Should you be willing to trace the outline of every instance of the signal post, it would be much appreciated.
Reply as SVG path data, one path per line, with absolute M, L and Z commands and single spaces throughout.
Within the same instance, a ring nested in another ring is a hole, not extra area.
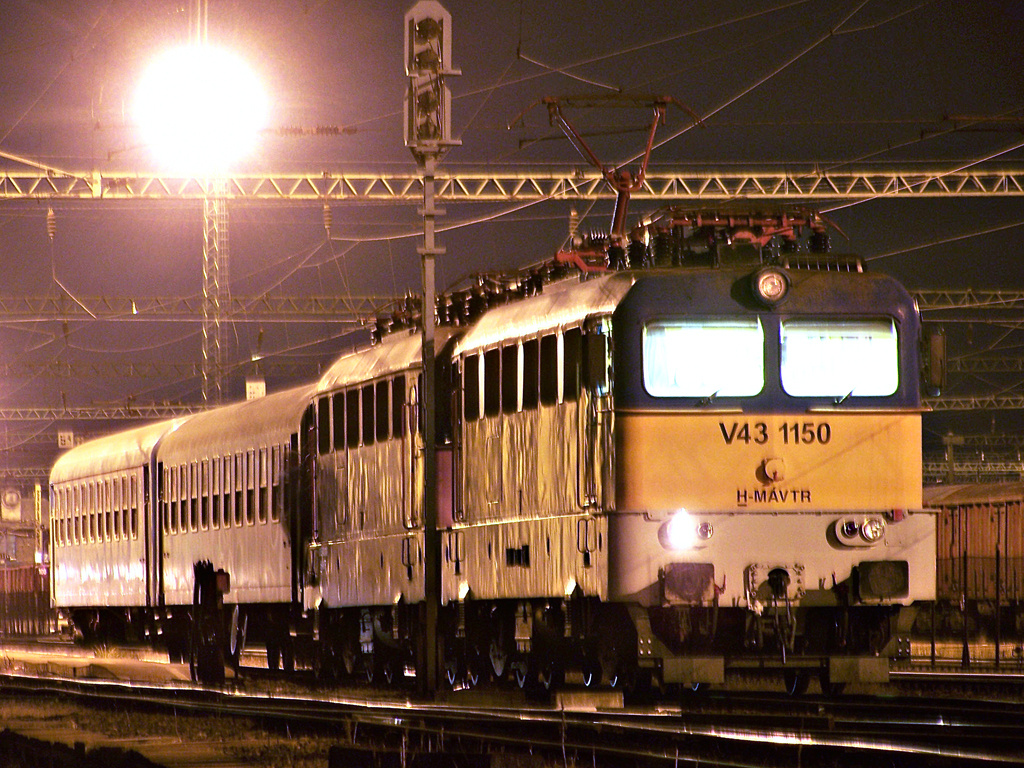
M 418 165 L 423 184 L 423 245 L 417 249 L 420 255 L 423 290 L 422 311 L 422 357 L 423 379 L 420 396 L 423 413 L 424 469 L 424 491 L 423 512 L 425 579 L 425 669 L 417 671 L 420 693 L 431 694 L 438 689 L 440 661 L 438 626 L 440 610 L 441 563 L 438 518 L 435 442 L 435 373 L 434 348 L 435 326 L 435 257 L 446 251 L 435 242 L 435 218 L 445 213 L 435 205 L 435 168 L 447 150 L 462 143 L 451 138 L 451 94 L 444 77 L 462 74 L 451 67 L 451 16 L 437 0 L 420 0 L 404 16 L 405 65 L 409 83 L 404 108 L 404 138 Z

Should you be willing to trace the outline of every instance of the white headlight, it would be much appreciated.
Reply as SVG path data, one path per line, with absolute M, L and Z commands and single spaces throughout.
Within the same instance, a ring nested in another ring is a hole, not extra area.
M 788 292 L 789 286 L 789 280 L 786 274 L 778 268 L 768 267 L 757 272 L 753 277 L 753 285 L 755 294 L 761 302 L 770 307 L 774 306 L 783 300 Z
M 885 522 L 880 518 L 868 518 L 862 523 L 860 533 L 862 538 L 867 542 L 872 544 L 881 540 L 885 532 Z
M 685 550 L 691 548 L 695 542 L 696 532 L 693 520 L 685 510 L 679 510 L 667 524 L 665 531 L 666 535 L 666 542 L 669 548 L 675 550 Z
M 669 521 L 662 526 L 659 532 L 659 539 L 662 545 L 667 549 L 675 551 L 683 551 L 691 549 L 699 543 L 710 539 L 714 532 L 712 524 L 708 522 L 700 522 L 693 517 L 685 510 L 678 510 Z

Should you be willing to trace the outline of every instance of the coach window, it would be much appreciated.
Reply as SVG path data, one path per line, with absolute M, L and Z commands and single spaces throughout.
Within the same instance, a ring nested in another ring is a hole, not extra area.
M 74 492 L 74 536 L 76 544 L 81 543 L 83 539 L 82 510 L 82 490 L 80 485 L 75 485 L 73 490 Z
M 199 484 L 200 478 L 199 465 L 195 462 L 191 462 L 189 472 L 189 527 L 192 532 L 199 530 Z
M 164 479 L 162 490 L 163 497 L 161 501 L 163 516 L 163 531 L 165 535 L 170 534 L 171 522 L 173 518 L 172 505 L 174 505 L 174 497 L 172 487 L 173 480 L 172 469 L 165 466 L 163 470 Z
M 501 348 L 501 405 L 503 413 L 508 414 L 517 412 L 519 408 L 519 344 L 511 344 Z
M 282 470 L 282 446 L 274 445 L 271 449 L 270 504 L 269 502 L 271 520 L 275 522 L 279 521 L 281 516 L 281 510 L 283 506 L 283 494 L 281 486 Z M 339 414 L 343 413 L 343 410 L 336 408 L 334 413 Z
M 702 398 L 754 396 L 764 389 L 764 334 L 760 319 L 713 319 L 675 319 L 650 322 L 644 326 L 642 345 L 643 362 L 642 369 L 645 389 L 652 397 L 679 397 Z
M 189 466 L 187 463 L 180 466 L 181 480 L 179 502 L 179 532 L 184 533 L 188 532 L 191 513 L 191 507 L 189 502 L 190 486 L 190 475 Z
M 352 389 L 346 392 L 346 442 L 349 449 L 357 448 L 359 444 L 360 430 L 360 416 L 359 393 L 359 389 Z
M 245 463 L 245 455 L 240 453 L 235 455 L 234 496 L 234 522 L 235 526 L 241 526 L 244 514 Z
M 893 395 L 899 385 L 899 359 L 896 327 L 891 319 L 841 321 L 797 320 L 784 321 L 781 326 L 781 381 L 786 393 L 793 396 L 826 396 L 838 398 Z
M 97 500 L 98 494 L 96 482 L 90 482 L 88 486 L 89 529 L 89 538 L 90 542 L 96 541 L 98 529 L 97 522 Z
M 563 335 L 563 361 L 562 402 L 573 402 L 578 399 L 580 387 L 580 367 L 582 344 L 582 331 L 578 328 L 574 328 L 565 331 Z
M 337 392 L 332 395 L 333 433 L 333 449 L 337 451 L 345 449 L 345 405 L 343 392 Z
M 494 348 L 485 352 L 483 361 L 484 369 L 484 416 L 494 416 L 500 413 L 501 408 L 500 377 L 500 370 L 501 354 L 500 349 Z
M 101 542 L 105 540 L 107 532 L 106 519 L 108 512 L 107 507 L 108 501 L 106 492 L 109 487 L 109 480 L 105 481 L 98 481 L 97 486 L 97 540 Z
M 327 395 L 318 399 L 317 408 L 317 434 L 318 454 L 323 455 L 329 452 L 331 443 L 330 399 Z
M 113 503 L 113 493 L 114 481 L 109 478 L 104 481 L 104 514 L 105 524 L 104 539 L 108 541 L 112 540 L 114 536 L 113 517 L 113 512 L 114 508 Z
M 209 529 L 210 507 L 210 459 L 207 458 L 202 460 L 199 466 L 200 476 L 199 491 L 200 521 L 200 525 L 203 530 Z
M 137 477 L 133 476 L 130 479 L 130 495 L 131 535 L 133 539 L 137 539 L 138 535 L 138 511 L 141 501 L 139 497 Z
M 172 506 L 170 518 L 170 531 L 172 534 L 178 532 L 178 522 L 180 518 L 180 468 L 176 465 L 171 468 L 171 479 L 170 492 L 172 495 Z
M 258 490 L 257 495 L 259 499 L 257 506 L 258 518 L 260 523 L 266 523 L 269 503 L 268 494 L 268 480 L 267 465 L 268 457 L 266 448 L 259 448 L 257 459 L 258 475 Z
M 558 370 L 558 337 L 553 334 L 542 336 L 540 343 L 540 402 L 545 405 L 552 405 L 558 402 L 559 385 Z
M 522 409 L 527 410 L 536 408 L 538 404 L 539 388 L 539 340 L 531 339 L 523 342 L 522 349 L 523 353 L 522 368 L 523 372 L 522 381 Z
M 106 496 L 104 508 L 104 513 L 106 521 L 106 527 L 105 536 L 107 540 L 112 540 L 115 538 L 114 519 L 114 512 L 116 508 L 114 505 L 114 489 L 116 485 L 116 480 L 111 478 L 105 481 L 105 494 Z
M 172 532 L 176 526 L 177 531 L 183 533 L 187 530 L 187 465 L 179 465 L 177 468 L 177 480 L 176 491 L 177 503 L 176 507 L 178 511 L 177 521 L 172 523 Z
M 362 387 L 361 391 L 362 395 L 361 399 L 362 405 L 362 443 L 367 446 L 372 445 L 374 441 L 375 428 L 374 419 L 374 389 L 373 385 L 369 384 Z
M 181 534 L 187 532 L 188 516 L 188 466 L 187 465 L 180 465 L 178 469 L 179 476 L 178 497 L 178 530 Z
M 124 539 L 128 540 L 130 529 L 130 507 L 131 505 L 129 493 L 129 477 L 126 475 L 121 477 L 122 495 L 122 535 Z
M 379 443 L 385 441 L 389 438 L 390 416 L 389 389 L 389 384 L 387 380 L 382 380 L 375 385 L 375 407 L 376 439 Z
M 230 527 L 237 518 L 236 505 L 236 496 L 235 492 L 237 480 L 236 458 L 230 454 L 224 457 L 225 466 L 224 479 L 225 506 L 224 517 L 224 527 Z
M 246 523 L 250 525 L 254 524 L 256 517 L 256 495 L 255 490 L 256 482 L 255 463 L 255 450 L 250 450 L 245 453 L 246 469 L 246 504 L 245 517 Z
M 406 379 L 404 375 L 398 375 L 393 378 L 391 384 L 391 402 L 392 436 L 396 438 L 400 438 L 404 437 L 405 431 L 405 422 L 404 418 L 405 404 L 405 395 Z
M 115 477 L 112 482 L 112 499 L 111 503 L 112 509 L 112 536 L 114 540 L 120 540 L 121 536 L 122 503 L 121 486 L 121 478 Z
M 480 359 L 478 354 L 474 354 L 465 357 L 464 362 L 463 390 L 464 394 L 464 416 L 466 421 L 472 421 L 480 418 L 480 384 L 479 367 Z
M 211 459 L 211 494 L 212 498 L 211 525 L 213 529 L 219 529 L 223 515 L 223 458 L 218 456 Z

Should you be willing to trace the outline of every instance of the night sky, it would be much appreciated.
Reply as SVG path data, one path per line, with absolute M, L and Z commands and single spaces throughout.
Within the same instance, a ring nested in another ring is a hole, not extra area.
M 651 161 L 654 168 L 900 167 L 1022 167 L 1024 158 L 1024 6 L 1017 2 L 935 0 L 572 2 L 446 0 L 453 19 L 453 61 L 464 73 L 451 79 L 454 133 L 464 142 L 444 159 L 443 170 L 584 165 L 534 104 L 542 97 L 618 93 L 671 95 L 705 120 L 696 128 L 683 110 L 670 110 Z M 258 153 L 235 166 L 238 172 L 415 170 L 402 138 L 403 15 L 412 3 L 209 0 L 209 38 L 246 56 L 270 91 L 273 127 L 338 126 L 342 135 L 326 137 L 264 137 Z M 14 156 L 63 171 L 159 169 L 130 119 L 133 87 L 145 63 L 161 48 L 189 39 L 188 2 L 33 2 L 1 0 L 0 13 L 0 168 L 18 169 Z M 85 296 L 196 296 L 201 286 L 202 216 L 199 203 L 52 201 L 58 228 L 52 247 L 46 235 L 46 202 L 0 199 L 0 296 L 54 296 L 57 278 L 70 294 Z M 416 206 L 333 204 L 332 242 L 326 242 L 320 204 L 236 204 L 231 207 L 231 293 L 398 295 L 419 287 Z M 1024 206 L 1021 198 L 881 201 L 821 206 L 844 234 L 833 236 L 834 249 L 858 253 L 913 288 L 1024 288 Z M 71 322 L 6 322 L 0 317 L 0 345 L 7 374 L 0 384 L 0 408 L 138 402 L 199 402 L 199 377 L 113 379 L 81 368 L 89 361 L 195 363 L 201 350 L 200 322 Z M 448 204 L 437 275 L 440 288 L 483 270 L 508 269 L 546 259 L 565 240 L 570 200 L 528 206 Z M 256 353 L 309 368 L 305 381 L 354 341 L 324 322 L 279 325 L 239 322 L 232 328 L 230 357 L 243 361 Z M 1024 334 L 979 323 L 949 328 L 952 354 L 1023 356 Z M 49 461 L 31 440 L 69 424 L 22 422 L 3 426 L 0 468 Z M 947 429 L 1008 432 L 1022 428 L 1020 413 L 976 413 L 926 416 L 926 443 Z M 998 378 L 956 377 L 948 390 L 957 394 L 1022 394 L 1024 372 Z M 584 130 L 643 128 L 647 112 L 608 110 L 573 114 Z M 608 164 L 629 161 L 642 150 L 643 134 L 631 131 L 593 140 L 595 151 Z M 607 230 L 610 205 L 578 203 L 585 229 Z M 34 368 L 55 361 L 74 364 L 71 374 L 55 378 Z M 228 398 L 242 397 L 245 367 L 229 381 Z M 112 425 L 78 426 L 92 435 Z M 288 382 L 268 374 L 269 389 Z M 633 215 L 651 212 L 635 202 Z

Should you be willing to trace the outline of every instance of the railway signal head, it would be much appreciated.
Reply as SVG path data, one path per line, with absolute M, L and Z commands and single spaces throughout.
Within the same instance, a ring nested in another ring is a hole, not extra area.
M 451 16 L 437 0 L 420 0 L 405 16 L 405 68 L 409 84 L 404 106 L 404 136 L 406 145 L 417 155 L 437 155 L 460 143 L 451 137 L 451 93 L 445 82 L 445 77 L 462 73 L 451 66 Z

